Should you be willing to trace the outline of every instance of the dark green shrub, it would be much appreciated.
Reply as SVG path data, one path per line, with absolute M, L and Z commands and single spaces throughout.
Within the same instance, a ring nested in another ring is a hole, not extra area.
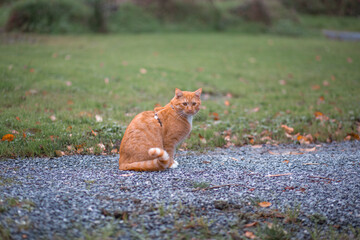
M 310 0 L 312 1 L 306 0 L 281 0 L 287 6 L 293 8 L 297 11 L 304 13 L 311 14 L 333 15 L 344 16 L 360 16 L 360 5 L 358 0 Z
M 147 11 L 141 7 L 130 3 L 126 3 L 121 5 L 120 5 L 117 11 L 109 16 L 108 23 L 108 27 L 111 32 L 151 32 L 155 31 L 159 29 L 161 24 L 157 18 Z
M 223 30 L 222 21 L 222 14 L 214 5 L 209 2 L 183 1 L 176 0 L 167 1 L 167 5 L 158 4 L 154 3 L 146 6 L 147 11 L 158 17 L 163 23 L 169 25 L 173 24 L 178 25 L 185 30 L 193 30 L 203 30 L 201 29 L 210 30 Z
M 92 9 L 92 16 L 90 20 L 90 27 L 92 31 L 104 33 L 108 32 L 108 26 L 106 6 L 106 2 L 103 0 L 84 0 Z
M 269 27 L 269 32 L 275 34 L 280 35 L 297 37 L 303 35 L 304 33 L 304 29 L 299 25 L 301 24 L 296 23 L 293 21 L 286 19 L 282 19 L 278 21 L 270 28 Z
M 63 0 L 27 0 L 14 4 L 6 25 L 6 31 L 13 31 L 13 30 L 25 32 L 50 33 L 58 33 L 81 32 L 88 31 L 88 21 L 91 15 L 91 12 L 88 6 L 79 1 Z

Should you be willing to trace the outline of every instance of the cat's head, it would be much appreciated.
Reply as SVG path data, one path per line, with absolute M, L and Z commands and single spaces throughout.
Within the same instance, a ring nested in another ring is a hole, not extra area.
M 176 87 L 175 91 L 175 95 L 173 99 L 172 98 L 171 103 L 175 110 L 180 114 L 186 116 L 191 116 L 196 114 L 200 109 L 201 102 L 200 95 L 201 97 L 202 88 L 199 89 L 194 92 L 182 91 Z

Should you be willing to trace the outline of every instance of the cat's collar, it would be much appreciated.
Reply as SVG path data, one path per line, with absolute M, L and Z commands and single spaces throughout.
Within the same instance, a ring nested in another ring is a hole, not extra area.
M 160 119 L 157 114 L 156 112 L 154 116 L 154 117 L 159 123 L 162 128 L 162 123 Z

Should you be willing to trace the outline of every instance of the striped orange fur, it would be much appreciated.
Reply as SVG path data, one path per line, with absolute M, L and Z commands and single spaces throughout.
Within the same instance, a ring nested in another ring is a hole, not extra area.
M 166 106 L 154 108 L 154 111 L 146 111 L 139 114 L 132 120 L 126 130 L 120 146 L 119 170 L 147 171 L 157 171 L 177 167 L 178 163 L 174 159 L 175 148 L 180 142 L 184 141 L 191 131 L 192 125 L 192 117 L 199 111 L 201 102 L 200 98 L 202 89 L 192 92 L 182 91 L 176 88 L 174 98 Z

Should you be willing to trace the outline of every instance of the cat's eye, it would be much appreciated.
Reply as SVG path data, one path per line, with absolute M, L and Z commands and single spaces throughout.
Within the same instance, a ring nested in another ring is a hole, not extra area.
M 187 102 L 185 102 L 181 103 L 185 106 L 187 106 Z
M 192 102 L 192 105 L 195 106 L 196 104 L 196 102 Z

